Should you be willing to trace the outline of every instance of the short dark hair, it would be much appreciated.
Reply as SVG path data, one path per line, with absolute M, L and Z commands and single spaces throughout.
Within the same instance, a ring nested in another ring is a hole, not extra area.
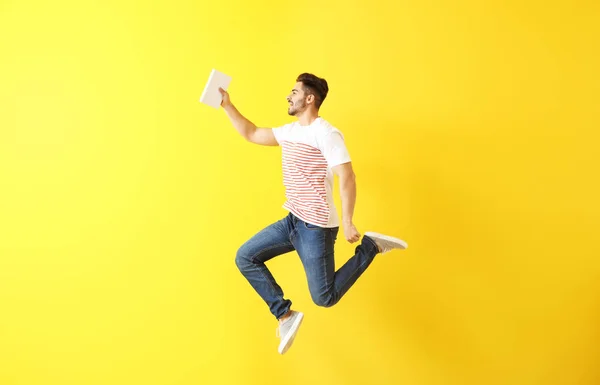
M 328 93 L 329 88 L 326 80 L 309 73 L 303 73 L 298 76 L 296 80 L 298 82 L 302 82 L 305 93 L 313 94 L 315 97 L 315 105 L 318 110 L 325 99 Z

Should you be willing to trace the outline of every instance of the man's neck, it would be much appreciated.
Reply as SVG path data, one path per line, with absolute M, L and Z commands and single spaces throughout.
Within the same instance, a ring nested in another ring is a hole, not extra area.
M 318 111 L 314 111 L 312 110 L 310 111 L 304 111 L 301 115 L 297 116 L 299 124 L 302 126 L 307 126 L 313 123 L 319 116 Z

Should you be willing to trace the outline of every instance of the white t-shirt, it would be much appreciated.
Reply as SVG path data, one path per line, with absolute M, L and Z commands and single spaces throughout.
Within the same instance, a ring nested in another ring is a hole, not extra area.
M 286 191 L 286 201 L 282 207 L 305 222 L 322 227 L 339 227 L 339 220 L 332 194 L 334 177 L 331 167 L 352 161 L 346 148 L 342 133 L 319 116 L 313 123 L 307 126 L 301 126 L 298 121 L 272 129 L 276 139 L 282 148 L 283 181 Z

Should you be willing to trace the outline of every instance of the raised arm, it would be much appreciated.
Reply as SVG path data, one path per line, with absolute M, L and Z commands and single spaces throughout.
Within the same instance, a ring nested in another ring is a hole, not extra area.
M 259 145 L 272 146 L 277 146 L 278 144 L 273 133 L 271 128 L 258 128 L 257 126 L 242 115 L 231 102 L 228 92 L 220 88 L 219 90 L 223 97 L 221 105 L 225 111 L 232 124 L 242 137 L 248 141 Z

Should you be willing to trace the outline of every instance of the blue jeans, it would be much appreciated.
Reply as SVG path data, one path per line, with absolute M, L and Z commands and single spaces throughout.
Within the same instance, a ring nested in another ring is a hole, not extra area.
M 362 242 L 355 250 L 355 255 L 346 262 L 339 270 L 335 272 L 334 247 L 339 228 L 323 228 L 304 222 L 291 213 L 284 218 L 272 224 L 259 232 L 239 248 L 236 258 L 236 265 L 251 285 L 267 304 L 272 314 L 278 319 L 289 312 L 292 302 L 285 298 L 282 290 L 264 263 L 276 256 L 296 250 L 304 266 L 312 299 L 317 306 L 331 307 L 339 301 L 371 263 L 378 252 L 377 246 L 371 238 L 364 236 Z

